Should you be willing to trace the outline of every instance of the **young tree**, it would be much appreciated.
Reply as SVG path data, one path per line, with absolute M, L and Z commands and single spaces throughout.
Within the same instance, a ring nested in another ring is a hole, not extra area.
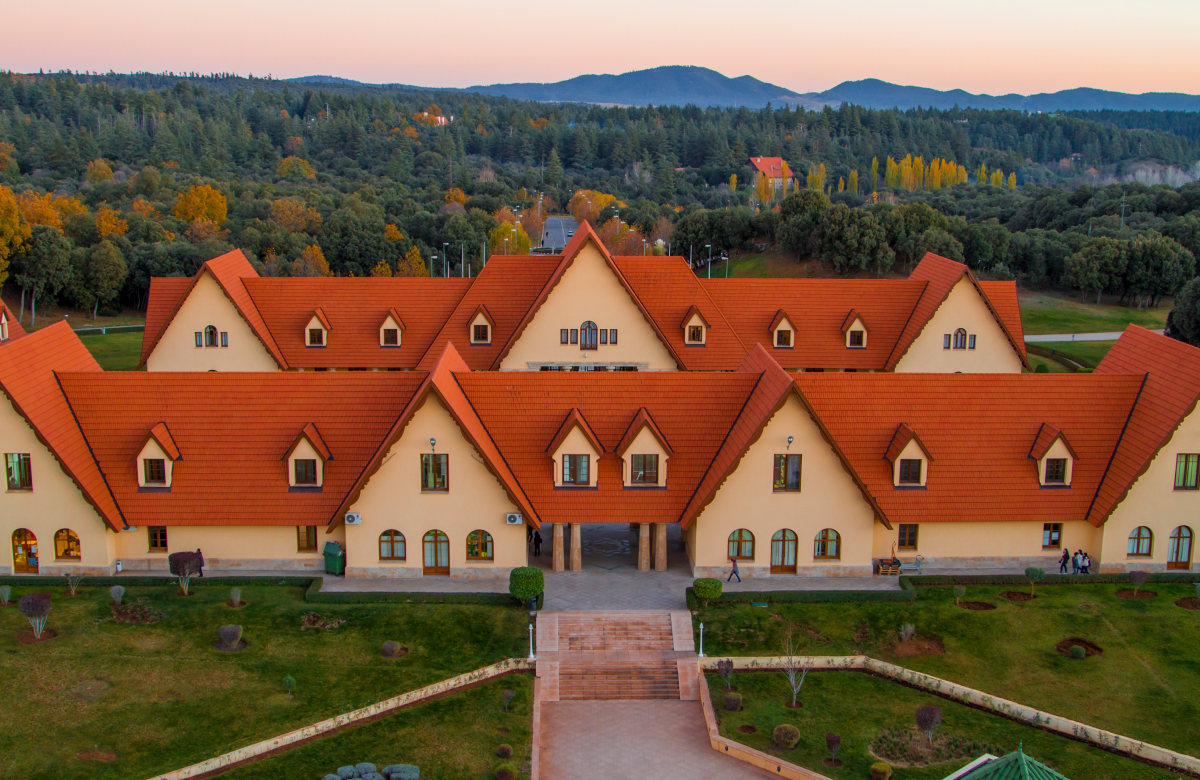
M 878 181 L 879 163 L 877 157 L 873 157 L 871 162 L 870 173 L 869 186 L 872 191 L 876 190 L 878 187 Z
M 392 277 L 393 274 L 391 266 L 386 259 L 382 259 L 371 269 L 371 277 L 382 278 Z
M 720 677 L 726 682 L 727 690 L 731 690 L 732 686 L 732 677 L 734 670 L 734 665 L 732 659 L 726 658 L 721 658 L 717 664 L 717 671 Z
M 202 560 L 198 552 L 183 551 L 169 554 L 168 556 L 169 572 L 178 579 L 178 583 L 184 595 L 188 594 L 191 578 L 201 574 Z
M 328 277 L 333 275 L 320 247 L 314 244 L 305 248 L 293 264 L 291 270 L 291 275 L 297 277 Z
M 408 250 L 403 259 L 398 263 L 395 275 L 401 277 L 429 277 L 430 273 L 425 263 L 417 246 L 413 244 Z
M 936 706 L 922 706 L 917 708 L 915 715 L 916 722 L 919 729 L 926 735 L 931 747 L 934 733 L 942 721 L 942 714 L 940 708 Z
M 1037 567 L 1030 567 L 1025 569 L 1025 575 L 1031 586 L 1031 595 L 1035 595 L 1035 586 L 1037 582 L 1042 581 L 1045 577 L 1045 570 Z
M 799 642 L 797 635 L 797 627 L 790 622 L 785 629 L 782 641 L 780 661 L 782 673 L 786 679 L 793 696 L 791 704 L 792 708 L 796 708 L 798 695 L 804 683 L 807 673 L 813 664 L 810 658 L 798 656 Z
M 1134 594 L 1137 595 L 1139 588 L 1148 582 L 1149 576 L 1147 572 L 1140 570 L 1135 570 L 1130 572 L 1129 573 L 1129 581 L 1134 587 Z
M 21 596 L 18 601 L 18 609 L 22 615 L 26 617 L 30 623 L 35 639 L 40 639 L 51 610 L 52 602 L 52 595 L 48 592 L 32 592 Z
M 127 275 L 127 267 L 121 251 L 109 240 L 104 240 L 91 249 L 87 256 L 86 267 L 85 289 L 91 298 L 93 311 L 92 320 L 96 318 L 100 303 L 108 304 L 116 300 Z
M 556 187 L 561 185 L 563 178 L 563 168 L 556 149 L 551 149 L 549 157 L 547 162 L 548 166 L 546 174 L 546 180 L 551 186 Z

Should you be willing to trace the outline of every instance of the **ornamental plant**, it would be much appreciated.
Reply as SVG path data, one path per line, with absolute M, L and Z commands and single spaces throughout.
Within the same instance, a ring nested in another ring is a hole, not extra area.
M 734 670 L 734 665 L 732 659 L 724 658 L 717 661 L 717 671 L 720 677 L 726 682 L 727 690 L 730 690 L 732 686 L 731 683 Z
M 509 592 L 517 601 L 523 604 L 527 604 L 531 598 L 536 598 L 544 592 L 544 574 L 540 568 L 527 566 L 514 568 L 510 573 Z
M 1068 652 L 1070 658 L 1077 660 L 1083 660 L 1086 656 L 1086 651 L 1084 647 L 1080 645 L 1072 645 Z
M 966 590 L 965 586 L 961 585 L 956 585 L 953 589 L 954 594 L 956 599 L 956 605 L 959 605 L 961 598 L 966 595 Z
M 230 605 L 236 607 L 242 604 L 240 588 L 234 587 L 230 591 Z
M 801 734 L 799 730 L 796 726 L 789 724 L 783 724 L 776 727 L 773 731 L 773 738 L 777 747 L 789 750 L 794 748 L 799 741 Z
M 188 595 L 191 578 L 199 575 L 203 564 L 199 552 L 183 552 L 171 553 L 168 557 L 169 572 L 176 577 L 184 595 Z
M 52 599 L 51 594 L 47 592 L 34 592 L 22 595 L 18 601 L 18 609 L 29 621 L 33 631 L 35 639 L 40 639 L 50 612 Z
M 496 755 L 500 758 L 504 759 L 511 758 L 513 751 L 512 747 L 507 744 L 500 744 L 496 750 Z
M 1149 578 L 1149 574 L 1146 572 L 1141 570 L 1129 571 L 1129 581 L 1134 587 L 1134 594 L 1137 595 L 1139 588 L 1147 582 Z
M 293 696 L 297 686 L 297 682 L 293 675 L 288 674 L 284 676 L 282 682 L 285 689 L 290 697 Z
M 841 747 L 842 741 L 839 735 L 832 733 L 827 733 L 825 738 L 827 750 L 830 753 L 831 761 L 837 761 L 836 756 Z
M 241 639 L 242 633 L 242 627 L 237 625 L 223 625 L 218 630 L 219 637 L 223 644 L 228 648 L 233 648 L 237 646 Z
M 110 588 L 110 595 L 115 605 L 121 605 L 125 591 L 124 587 L 119 585 L 115 585 Z
M 7 606 L 11 595 L 11 587 L 7 585 L 0 586 L 0 605 Z
M 84 578 L 82 575 L 76 575 L 74 574 L 67 577 L 68 588 L 71 596 L 75 596 L 78 588 L 82 582 Z
M 507 689 L 502 692 L 502 697 L 504 712 L 507 713 L 509 705 L 515 696 L 515 690 Z
M 891 780 L 892 774 L 892 770 L 890 766 L 883 762 L 875 762 L 870 767 L 870 776 L 871 780 Z
M 931 748 L 934 733 L 942 721 L 942 714 L 940 708 L 936 706 L 922 706 L 917 708 L 915 715 L 917 726 L 926 736 L 929 741 Z
M 1034 567 L 1025 568 L 1025 575 L 1031 586 L 1031 595 L 1035 595 L 1034 590 L 1036 583 L 1042 581 L 1045 577 L 1045 569 Z
M 709 601 L 719 599 L 722 594 L 723 586 L 720 580 L 715 578 L 699 578 L 694 580 L 693 587 L 693 591 L 696 597 L 701 600 L 703 606 L 707 608 Z
M 727 692 L 724 696 L 724 707 L 725 711 L 734 712 L 742 711 L 742 695 L 739 693 Z

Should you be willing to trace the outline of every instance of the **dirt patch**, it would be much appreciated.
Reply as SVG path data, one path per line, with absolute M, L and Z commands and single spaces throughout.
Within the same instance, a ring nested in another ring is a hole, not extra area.
M 807 636 L 812 639 L 823 644 L 827 644 L 829 640 L 816 630 L 805 626 L 804 631 Z
M 162 621 L 166 617 L 165 613 L 155 609 L 147 597 L 141 597 L 131 602 L 124 602 L 120 605 L 110 604 L 112 615 L 111 619 L 117 622 L 132 624 L 151 624 Z
M 321 615 L 314 612 L 308 612 L 303 616 L 301 630 L 312 629 L 324 630 L 327 631 L 345 624 L 346 620 Z
M 753 734 L 757 732 L 757 727 L 753 725 L 749 724 L 744 724 L 738 727 L 738 732 L 745 734 Z
M 824 758 L 823 761 L 824 766 L 828 768 L 834 768 L 842 766 L 843 762 L 839 759 Z
M 996 609 L 996 605 L 987 602 L 967 601 L 963 601 L 956 604 L 961 608 L 973 611 L 984 611 Z
M 899 657 L 908 657 L 920 655 L 940 655 L 945 653 L 943 641 L 939 636 L 919 636 L 896 644 L 892 649 L 893 654 Z
M 1200 598 L 1192 596 L 1194 597 L 1187 597 L 1176 600 L 1174 605 L 1187 609 L 1196 610 L 1200 610 Z
M 1076 646 L 1084 647 L 1085 652 L 1085 657 L 1090 657 L 1103 653 L 1103 649 L 1089 641 L 1076 637 L 1072 637 L 1061 641 L 1055 645 L 1056 650 L 1065 656 L 1070 656 L 1071 647 Z
M 68 692 L 69 696 L 76 699 L 88 701 L 99 699 L 106 695 L 112 687 L 112 684 L 106 681 L 97 679 L 88 679 L 80 682 L 70 688 Z
M 935 733 L 931 744 L 926 735 L 913 727 L 880 731 L 869 747 L 870 754 L 894 766 L 905 767 L 917 767 L 965 758 L 972 758 L 986 752 L 995 755 L 1003 755 L 1004 751 L 997 746 L 943 733 Z
M 1019 603 L 1033 600 L 1037 597 L 1031 593 L 1012 591 L 1006 591 L 999 594 L 999 596 L 1011 602 Z
M 870 631 L 868 625 L 864 622 L 856 633 L 852 638 L 852 641 L 857 644 L 860 644 L 867 641 L 870 637 Z
M 217 650 L 225 652 L 234 652 L 242 650 L 248 646 L 248 642 L 242 638 L 235 646 L 230 646 L 219 640 L 213 643 Z
M 803 709 L 804 705 L 803 701 L 797 700 L 794 706 L 791 701 L 787 701 L 784 706 L 789 709 Z
M 118 752 L 99 749 L 88 750 L 76 754 L 76 759 L 83 760 L 89 760 L 105 762 L 111 762 L 117 760 L 119 756 Z
M 231 608 L 237 609 L 246 606 L 247 602 L 242 600 L 235 602 L 231 600 L 226 602 L 226 605 Z
M 1123 589 L 1115 592 L 1115 597 L 1130 600 L 1138 600 L 1153 599 L 1157 597 L 1157 593 L 1155 592 L 1142 589 L 1136 591 L 1129 589 Z
M 32 629 L 30 628 L 17 634 L 17 640 L 22 644 L 27 645 L 47 642 L 52 640 L 58 635 L 56 631 L 49 629 L 43 630 L 40 637 L 35 637 Z

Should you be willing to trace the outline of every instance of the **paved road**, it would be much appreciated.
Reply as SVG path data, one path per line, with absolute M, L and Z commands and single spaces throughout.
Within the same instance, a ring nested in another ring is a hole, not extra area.
M 1048 334 L 1028 335 L 1024 336 L 1025 343 L 1052 342 L 1089 341 L 1101 341 L 1116 340 L 1123 334 L 1118 331 L 1113 332 L 1100 332 L 1069 334 Z M 1163 330 L 1159 329 L 1151 331 L 1162 335 Z

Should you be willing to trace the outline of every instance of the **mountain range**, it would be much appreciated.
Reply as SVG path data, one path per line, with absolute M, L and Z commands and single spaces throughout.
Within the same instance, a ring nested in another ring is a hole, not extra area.
M 693 66 L 666 66 L 620 74 L 584 75 L 554 83 L 518 83 L 483 85 L 444 91 L 473 92 L 522 100 L 619 105 L 678 105 L 763 107 L 767 104 L 801 106 L 812 110 L 845 102 L 876 109 L 929 107 L 941 109 L 953 108 L 1010 109 L 1040 112 L 1079 110 L 1200 111 L 1200 95 L 1163 92 L 1136 94 L 1081 88 L 1031 95 L 1009 94 L 997 96 L 954 90 L 943 91 L 923 87 L 898 85 L 876 79 L 846 81 L 826 91 L 801 93 L 745 75 L 733 79 L 711 69 Z M 414 89 L 424 88 L 398 84 L 370 85 L 334 76 L 308 76 L 290 80 L 299 83 L 322 83 Z

